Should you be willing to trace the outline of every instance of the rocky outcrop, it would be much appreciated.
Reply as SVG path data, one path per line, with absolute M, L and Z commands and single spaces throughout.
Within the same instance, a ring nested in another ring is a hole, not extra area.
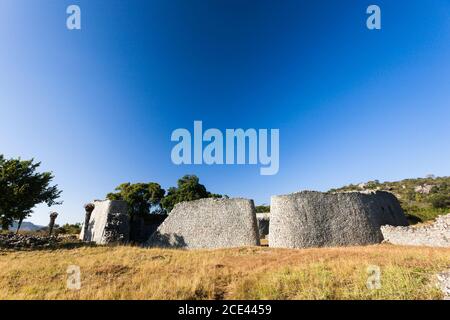
M 210 198 L 193 201 L 178 203 L 171 212 L 166 220 L 159 226 L 157 230 L 150 238 L 147 243 L 148 246 L 159 247 L 196 248 L 220 248 L 259 245 L 259 237 L 254 204 L 252 200 L 242 199 L 215 199 Z
M 98 244 L 119 243 L 124 243 L 129 241 L 129 230 L 130 232 L 129 220 L 127 211 L 128 209 L 125 201 L 115 201 L 107 200 L 101 201 L 97 200 L 93 202 L 94 208 L 89 218 L 89 222 L 87 226 L 83 226 L 80 235 L 80 239 L 89 242 L 94 242 Z
M 409 225 L 397 199 L 393 194 L 381 191 L 371 192 L 327 193 L 305 191 L 288 195 L 278 196 L 273 196 L 271 200 L 271 208 L 269 242 L 269 247 L 300 248 L 330 246 L 364 245 L 380 243 L 383 239 L 380 227 L 385 224 L 396 225 Z
M 423 194 L 430 194 L 431 190 L 433 189 L 434 185 L 424 184 L 425 185 L 420 185 L 415 187 L 414 190 L 415 192 Z
M 438 217 L 434 223 L 427 225 L 406 227 L 384 226 L 381 229 L 385 242 L 400 245 L 415 245 L 420 246 L 443 247 L 450 247 L 450 214 Z
M 269 226 L 270 220 L 269 213 L 257 213 L 256 215 L 260 238 L 263 239 L 267 237 L 269 233 Z

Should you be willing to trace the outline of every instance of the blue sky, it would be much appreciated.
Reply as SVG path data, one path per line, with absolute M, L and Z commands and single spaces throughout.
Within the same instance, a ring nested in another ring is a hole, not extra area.
M 122 182 L 158 182 L 165 188 L 175 185 L 178 178 L 185 174 L 196 174 L 212 192 L 255 199 L 256 203 L 270 203 L 270 196 L 306 189 L 319 190 L 375 179 L 384 181 L 423 176 L 427 174 L 450 175 L 450 2 L 446 0 L 392 1 L 337 1 L 193 0 L 125 1 L 1 0 L 0 5 L 0 152 L 9 157 L 34 158 L 42 162 L 43 169 L 53 171 L 63 194 L 64 205 L 52 208 L 60 213 L 59 222 L 81 222 L 84 214 L 83 204 L 93 199 L 100 199 Z M 178 128 L 192 129 L 194 120 L 202 120 L 204 128 L 280 128 L 280 172 L 273 176 L 260 176 L 258 166 L 175 166 L 170 159 L 172 131 Z M 66 30 L 66 7 L 71 4 L 80 5 L 82 12 L 82 31 Z M 373 32 L 366 28 L 366 8 L 371 4 L 379 5 L 382 12 L 382 30 Z M 49 208 L 39 205 L 30 221 L 47 225 Z

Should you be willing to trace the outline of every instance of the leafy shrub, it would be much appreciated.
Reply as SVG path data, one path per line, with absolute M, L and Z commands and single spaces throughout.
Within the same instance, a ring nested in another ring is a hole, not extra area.
M 75 224 L 66 224 L 58 228 L 56 231 L 59 234 L 79 234 L 81 231 L 81 224 L 79 223 Z

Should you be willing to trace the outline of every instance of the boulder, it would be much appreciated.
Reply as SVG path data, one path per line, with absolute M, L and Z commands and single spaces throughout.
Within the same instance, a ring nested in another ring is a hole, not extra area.
M 271 208 L 269 242 L 269 247 L 298 248 L 333 246 L 366 245 L 382 242 L 383 238 L 380 228 L 382 225 L 407 226 L 408 222 L 396 197 L 391 193 L 381 191 L 367 192 L 328 193 L 306 191 L 287 195 L 273 196 L 271 200 Z
M 259 245 L 259 237 L 254 204 L 252 200 L 242 199 L 218 199 L 209 198 L 192 201 L 183 202 L 176 205 L 167 218 L 159 227 L 147 242 L 147 246 L 158 247 L 193 248 L 223 248 L 245 246 L 254 246 Z

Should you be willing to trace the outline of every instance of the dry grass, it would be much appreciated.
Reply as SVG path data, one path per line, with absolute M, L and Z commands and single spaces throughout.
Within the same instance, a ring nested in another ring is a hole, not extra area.
M 0 300 L 5 299 L 440 299 L 442 294 L 432 284 L 432 274 L 450 267 L 450 249 L 403 247 L 386 245 L 379 246 L 293 250 L 257 247 L 215 250 L 199 250 L 195 251 L 148 249 L 133 247 L 87 247 L 49 251 L 13 252 L 0 252 Z M 66 290 L 67 270 L 68 265 L 78 265 L 81 269 L 82 286 L 80 291 Z M 368 265 L 377 265 L 381 267 L 381 290 L 371 290 L 366 288 Z

